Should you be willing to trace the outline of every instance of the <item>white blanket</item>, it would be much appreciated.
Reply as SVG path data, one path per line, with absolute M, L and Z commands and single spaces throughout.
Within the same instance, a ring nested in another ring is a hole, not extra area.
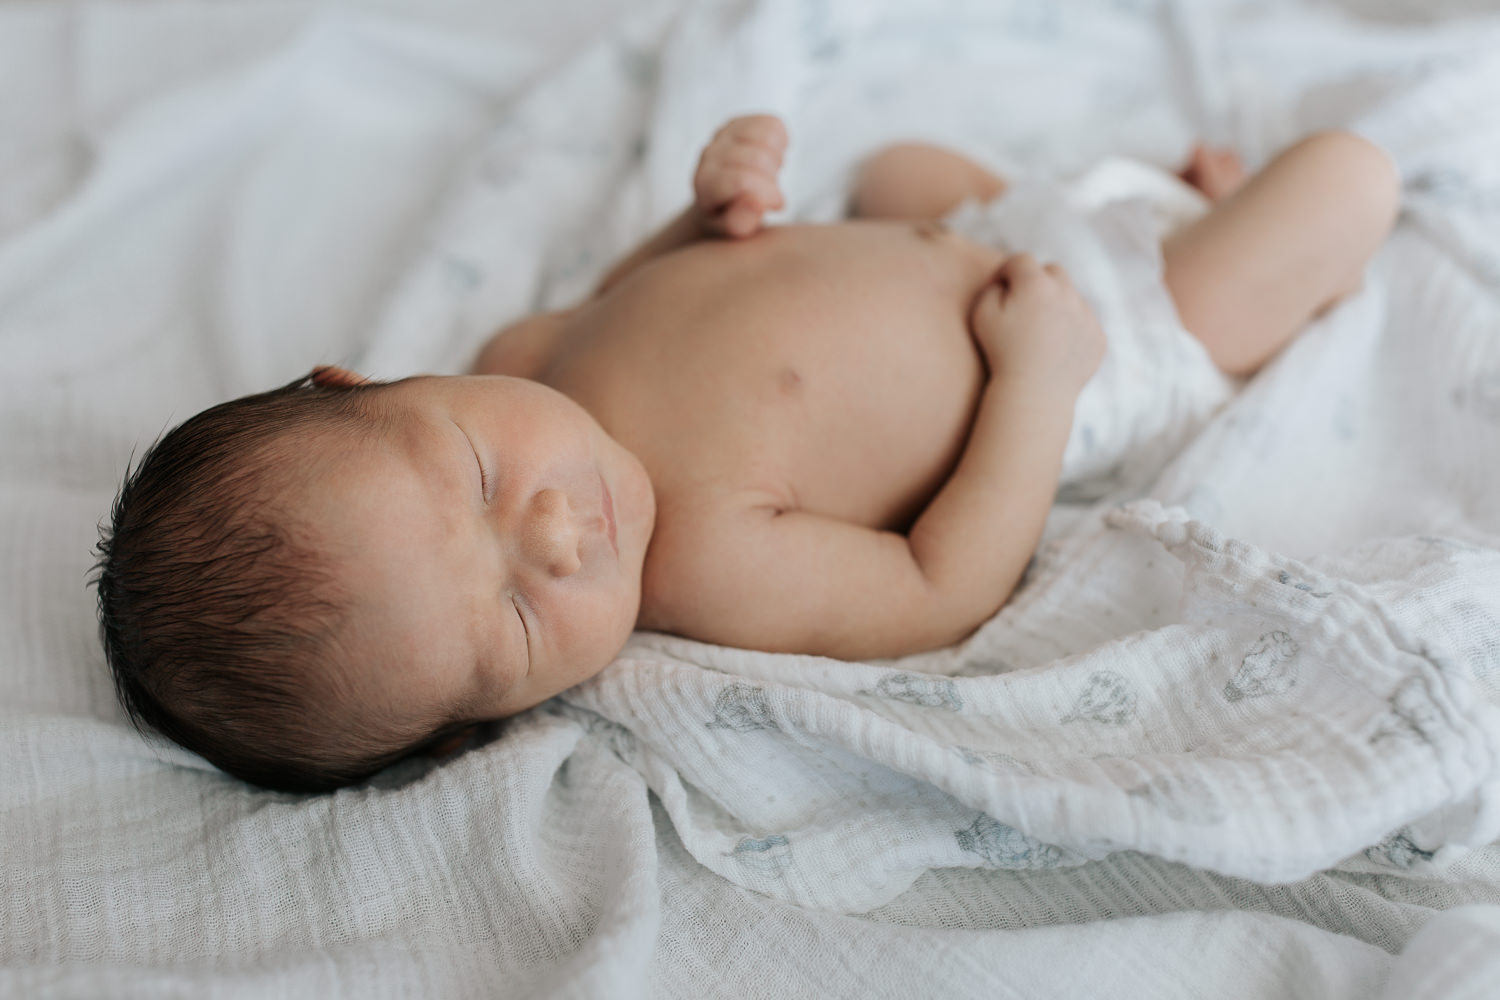
M 701 4 L 402 5 L 329 10 L 244 0 L 210 5 L 10 5 L 0 10 L 0 546 L 0 996 L 727 996 L 1478 997 L 1500 970 L 1500 279 L 1500 14 L 1391 27 L 1296 4 L 993 0 L 972 4 L 766 0 Z M 682 206 L 696 149 L 726 116 L 769 108 L 788 118 L 790 215 L 832 219 L 858 157 L 891 139 L 921 137 L 952 144 L 1000 169 L 1071 173 L 1110 153 L 1171 166 L 1199 135 L 1238 146 L 1255 165 L 1307 130 L 1352 125 L 1389 148 L 1405 174 L 1405 212 L 1358 295 L 1309 329 L 1191 443 L 1146 493 L 1058 507 L 1022 591 L 960 648 L 879 665 L 756 654 L 643 633 L 594 681 L 503 725 L 452 763 L 409 762 L 339 795 L 307 798 L 252 791 L 182 750 L 144 742 L 122 722 L 95 638 L 87 553 L 131 450 L 202 407 L 336 360 L 382 375 L 458 370 L 500 322 L 575 298 L 620 252 Z

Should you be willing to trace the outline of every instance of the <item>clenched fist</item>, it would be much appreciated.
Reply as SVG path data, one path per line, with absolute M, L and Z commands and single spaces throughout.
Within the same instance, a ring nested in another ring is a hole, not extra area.
M 1020 378 L 1031 384 L 1048 384 L 1076 395 L 1098 369 L 1106 350 L 1106 339 L 1095 313 L 1072 284 L 1065 271 L 1056 264 L 1041 265 L 1031 255 L 1022 253 L 1007 258 L 975 301 L 970 318 L 971 330 L 989 366 L 991 377 Z
M 784 124 L 773 115 L 751 115 L 732 119 L 719 129 L 702 153 L 694 178 L 695 208 L 704 232 L 741 238 L 759 232 L 765 212 L 783 208 L 785 201 L 776 179 L 788 140 Z

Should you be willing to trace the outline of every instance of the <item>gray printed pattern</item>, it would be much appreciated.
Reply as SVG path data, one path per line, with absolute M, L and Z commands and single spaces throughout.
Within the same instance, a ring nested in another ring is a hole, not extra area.
M 1277 579 L 1280 584 L 1291 586 L 1296 589 L 1307 593 L 1316 598 L 1326 598 L 1331 596 L 1331 592 L 1314 590 L 1312 585 L 1304 581 L 1294 579 L 1286 571 L 1279 571 Z
M 962 710 L 962 701 L 956 685 L 950 678 L 908 673 L 897 673 L 882 677 L 877 683 L 875 690 L 861 689 L 856 693 L 901 701 L 921 706 L 956 711 Z
M 1376 863 L 1391 867 L 1405 870 L 1424 862 L 1431 861 L 1435 853 L 1420 848 L 1410 839 L 1407 830 L 1403 828 L 1392 833 L 1377 844 L 1367 848 L 1364 852 L 1365 856 Z
M 1127 794 L 1142 798 L 1174 820 L 1199 825 L 1212 825 L 1224 823 L 1229 814 L 1227 805 L 1216 791 L 1199 777 L 1191 774 L 1174 775 L 1164 774 L 1136 787 L 1127 790 Z
M 765 692 L 760 688 L 741 683 L 734 683 L 720 691 L 715 700 L 713 719 L 706 722 L 706 728 L 713 729 L 722 728 L 740 732 L 781 728 L 771 715 Z
M 615 755 L 625 762 L 629 763 L 634 760 L 639 748 L 638 740 L 635 734 L 616 722 L 596 716 L 585 719 L 585 728 L 589 735 L 598 740 Z
M 1388 700 L 1391 709 L 1379 718 L 1375 731 L 1369 741 L 1372 746 L 1393 738 L 1404 738 L 1435 746 L 1449 727 L 1443 714 L 1433 702 L 1427 690 L 1426 683 L 1420 678 L 1412 677 L 1399 684 Z
M 1041 869 L 1057 867 L 1062 859 L 1061 851 L 1055 846 L 1038 841 L 1007 825 L 998 822 L 982 812 L 969 827 L 955 831 L 955 837 L 960 849 L 980 856 L 988 867 L 1003 869 Z
M 1119 726 L 1126 725 L 1135 714 L 1136 700 L 1129 680 L 1116 671 L 1100 670 L 1090 675 L 1084 689 L 1077 697 L 1069 713 L 1060 719 L 1062 723 L 1084 720 Z
M 1286 632 L 1278 630 L 1263 634 L 1245 655 L 1238 670 L 1223 690 L 1224 697 L 1231 702 L 1270 695 L 1282 694 L 1295 685 L 1299 673 L 1295 658 L 1300 649 L 1299 644 Z
M 760 838 L 743 837 L 737 844 L 730 855 L 741 867 L 766 876 L 781 876 L 791 865 L 793 860 L 791 844 L 786 836 L 778 834 Z
M 1012 771 L 1020 773 L 1034 773 L 1033 768 L 1021 760 L 1000 751 L 980 750 L 961 745 L 955 745 L 950 749 L 968 766 L 984 766 L 996 771 Z

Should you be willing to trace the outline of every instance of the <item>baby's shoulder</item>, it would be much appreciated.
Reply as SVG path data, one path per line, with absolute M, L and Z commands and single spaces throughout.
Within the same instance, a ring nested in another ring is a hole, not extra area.
M 473 374 L 486 375 L 504 375 L 534 379 L 544 370 L 553 354 L 560 334 L 576 310 L 566 309 L 530 316 L 503 327 L 486 341 L 476 357 L 472 370 Z

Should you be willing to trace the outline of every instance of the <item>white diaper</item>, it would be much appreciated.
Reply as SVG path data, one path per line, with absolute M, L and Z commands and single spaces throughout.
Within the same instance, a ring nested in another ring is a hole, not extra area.
M 1059 262 L 1100 319 L 1109 343 L 1105 359 L 1076 402 L 1072 432 L 1064 455 L 1060 499 L 1089 500 L 1115 491 L 1142 489 L 1232 395 L 1239 384 L 1215 367 L 1203 346 L 1184 329 L 1164 283 L 1160 242 L 1165 234 L 1205 212 L 1208 204 L 1201 194 L 1171 175 L 1132 161 L 1111 158 L 1075 180 L 1060 182 L 1030 179 L 1013 182 L 1002 197 L 989 203 L 966 201 L 943 221 L 958 235 L 1006 252 L 1026 251 L 1041 260 Z

